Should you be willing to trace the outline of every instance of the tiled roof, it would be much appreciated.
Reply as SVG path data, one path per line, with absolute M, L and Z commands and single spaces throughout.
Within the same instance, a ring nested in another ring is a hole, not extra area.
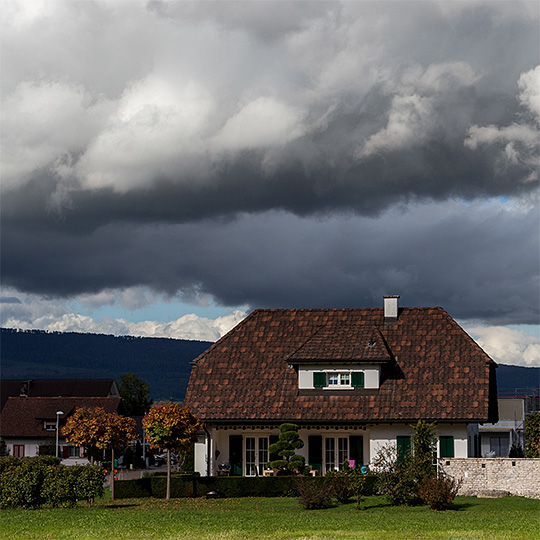
M 32 397 L 84 396 L 89 397 L 107 397 L 111 395 L 118 395 L 118 388 L 114 379 L 35 379 L 31 380 L 25 379 L 2 379 L 0 382 L 0 390 L 1 406 L 3 407 L 9 396 L 19 396 L 23 392 Z
M 496 417 L 496 401 L 495 364 L 486 354 L 442 308 L 402 308 L 396 323 L 385 323 L 382 309 L 256 310 L 196 360 L 184 401 L 201 420 L 208 422 L 340 422 L 355 423 L 405 421 L 419 419 L 446 421 L 485 421 Z M 309 395 L 299 392 L 295 363 L 305 363 L 311 360 L 329 361 L 333 360 L 382 361 L 383 379 L 379 391 Z
M 65 419 L 73 413 L 76 408 L 86 407 L 90 408 L 101 407 L 107 412 L 117 412 L 121 401 L 121 397 L 9 397 L 0 415 L 0 437 L 44 437 L 51 436 L 50 432 L 44 430 L 44 421 L 56 421 L 56 412 L 61 410 L 64 414 L 60 416 L 60 426 L 65 425 Z

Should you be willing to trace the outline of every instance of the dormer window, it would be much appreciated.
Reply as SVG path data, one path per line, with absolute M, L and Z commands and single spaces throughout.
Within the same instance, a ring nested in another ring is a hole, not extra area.
M 317 371 L 313 373 L 313 387 L 316 388 L 346 389 L 357 388 L 364 388 L 364 373 L 359 371 Z
M 44 429 L 47 431 L 55 431 L 56 429 L 56 422 L 54 421 L 44 421 Z

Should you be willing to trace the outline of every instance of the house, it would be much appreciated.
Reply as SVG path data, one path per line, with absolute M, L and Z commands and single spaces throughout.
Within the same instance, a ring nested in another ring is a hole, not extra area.
M 120 397 L 118 385 L 114 379 L 4 379 L 0 381 L 0 410 L 3 408 L 9 397 L 16 396 L 41 397 Z
M 2 408 L 0 414 L 0 437 L 4 442 L 10 455 L 21 457 L 30 457 L 45 453 L 56 454 L 58 436 L 58 454 L 66 465 L 88 463 L 83 449 L 66 443 L 60 432 L 68 417 L 74 413 L 77 408 L 85 407 L 90 408 L 101 407 L 107 412 L 121 412 L 121 400 L 116 382 L 112 380 L 75 380 L 44 379 L 35 381 L 21 380 L 1 380 Z
M 526 416 L 540 410 L 540 401 L 537 396 L 528 395 L 520 397 L 500 396 L 498 400 L 499 419 L 497 423 L 472 424 L 468 429 L 475 442 L 475 457 L 509 457 L 509 453 L 513 446 L 525 452 L 525 420 Z
M 346 459 L 354 460 L 355 465 L 372 463 L 381 447 L 388 443 L 397 444 L 398 452 L 408 450 L 413 432 L 411 425 L 420 419 L 437 422 L 437 449 L 439 457 L 467 457 L 472 449 L 466 429 L 470 423 L 497 422 L 496 364 L 441 307 L 399 308 L 399 295 L 384 297 L 384 308 L 356 309 L 296 309 L 256 310 L 195 360 L 184 402 L 203 423 L 204 431 L 195 446 L 195 467 L 203 475 L 216 475 L 220 464 L 227 462 L 233 475 L 263 475 L 269 456 L 269 446 L 278 437 L 280 423 L 291 422 L 298 424 L 300 436 L 306 445 L 300 450 L 309 466 L 321 473 L 339 467 Z

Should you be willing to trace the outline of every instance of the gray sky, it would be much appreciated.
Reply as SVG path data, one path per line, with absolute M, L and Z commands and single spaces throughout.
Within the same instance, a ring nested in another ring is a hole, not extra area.
M 381 305 L 382 294 L 400 294 L 404 305 L 439 305 L 468 326 L 515 331 L 514 325 L 539 325 L 538 131 L 540 111 L 539 2 L 262 2 L 6 1 L 1 12 L 2 96 L 2 325 L 51 328 L 41 321 L 47 311 L 49 323 L 76 318 L 86 331 L 104 306 L 117 305 L 114 321 L 153 304 L 190 305 L 204 318 L 204 305 L 221 317 L 258 307 L 353 307 Z M 529 330 L 519 338 L 537 347 L 533 362 L 540 361 L 540 339 L 533 341 Z

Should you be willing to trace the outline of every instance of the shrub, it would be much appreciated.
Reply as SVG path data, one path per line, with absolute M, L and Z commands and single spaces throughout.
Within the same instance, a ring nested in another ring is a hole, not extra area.
M 95 498 L 100 497 L 104 494 L 104 476 L 103 469 L 97 465 L 86 465 L 84 466 L 75 466 L 67 468 L 70 474 L 70 483 L 72 487 L 74 500 L 86 500 L 89 507 Z
M 412 505 L 421 503 L 421 499 L 418 493 L 418 487 L 422 477 L 421 471 L 417 471 L 415 463 L 408 454 L 398 462 L 397 455 L 397 451 L 394 445 L 386 445 L 379 450 L 376 460 L 377 466 L 377 488 L 380 493 L 386 496 L 392 505 Z
M 9 507 L 39 508 L 44 504 L 48 504 L 54 507 L 74 505 L 77 500 L 87 500 L 89 505 L 93 498 L 103 495 L 103 473 L 101 467 L 92 465 L 67 467 L 60 464 L 60 459 L 49 456 L 33 458 L 19 458 L 3 463 L 0 478 L 0 506 Z
M 43 478 L 45 474 L 45 468 L 37 461 L 33 459 L 22 459 L 20 464 L 8 468 L 2 472 L 0 483 L 0 503 L 2 507 L 6 507 L 21 506 L 25 508 L 38 508 L 43 504 L 44 500 L 42 493 Z
M 450 506 L 454 500 L 458 492 L 461 483 L 450 477 L 443 475 L 431 477 L 426 477 L 419 489 L 419 493 L 423 501 L 433 509 L 439 511 L 444 510 Z
M 523 458 L 524 456 L 524 452 L 522 447 L 518 444 L 515 443 L 511 446 L 508 457 L 511 458 Z
M 332 506 L 334 491 L 331 480 L 328 477 L 321 480 L 304 477 L 296 478 L 296 487 L 299 494 L 299 504 L 308 510 L 329 508 Z

